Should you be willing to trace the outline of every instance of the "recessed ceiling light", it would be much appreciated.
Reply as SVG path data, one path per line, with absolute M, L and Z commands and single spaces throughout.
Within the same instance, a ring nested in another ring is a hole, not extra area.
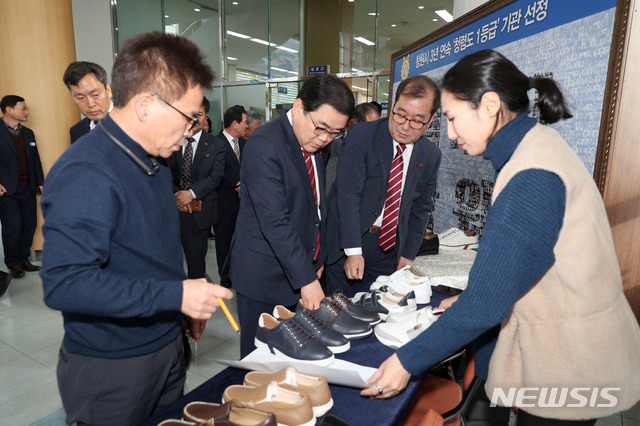
M 240 3 L 233 1 L 235 2 L 232 2 L 233 5 L 237 5 Z
M 228 56 L 227 59 L 235 61 L 236 60 L 237 60 L 239 59 L 234 57 Z
M 368 15 L 370 16 L 374 16 L 378 15 L 377 13 L 373 12 L 369 12 Z
M 353 2 L 356 0 L 348 0 L 348 2 Z
M 228 30 L 227 29 L 227 34 L 233 36 L 244 39 L 249 39 L 252 37 L 247 35 L 246 35 Z
M 362 37 L 358 36 L 359 37 L 354 37 L 355 40 L 360 41 L 360 42 L 369 46 L 371 46 L 375 45 L 375 43 Z
M 396 24 L 391 24 L 391 27 L 395 27 L 398 25 Z
M 163 17 L 168 18 L 169 18 L 169 15 L 166 15 Z
M 298 50 L 293 49 L 283 46 L 276 46 L 276 48 L 282 50 L 292 53 L 298 53 Z
M 453 21 L 453 17 L 448 11 L 444 9 L 439 9 L 441 10 L 435 10 L 435 13 L 439 15 L 441 18 L 447 22 L 449 22 Z
M 195 7 L 194 11 L 199 12 L 200 12 L 200 9 L 196 8 Z
M 432 20 L 433 22 L 437 22 L 439 20 L 437 18 L 433 18 Z
M 424 6 L 418 6 L 418 9 L 422 10 L 423 8 L 424 10 Z
M 274 43 L 270 43 L 264 40 L 255 38 L 250 38 L 250 42 L 251 41 L 261 44 L 269 46 L 276 46 L 276 44 Z

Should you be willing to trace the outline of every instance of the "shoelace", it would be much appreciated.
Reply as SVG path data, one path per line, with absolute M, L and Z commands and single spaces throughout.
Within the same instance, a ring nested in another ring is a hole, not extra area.
M 303 342 L 313 337 L 297 323 L 294 321 L 286 320 L 288 321 L 282 321 L 282 324 L 285 329 L 292 337 L 301 348 L 303 346 Z
M 306 321 L 312 327 L 320 333 L 320 329 L 325 328 L 327 329 L 330 328 L 328 325 L 313 315 L 310 311 L 304 311 L 300 313 L 300 317 Z
M 439 234 L 439 238 L 442 239 L 459 233 L 462 232 L 460 229 L 456 228 L 451 228 L 441 234 Z
M 349 305 L 353 303 L 342 293 L 340 292 L 336 293 L 334 293 L 333 298 L 334 303 L 339 306 L 344 310 L 347 310 Z
M 331 299 L 325 298 L 322 302 L 321 304 L 325 306 L 331 311 L 333 315 L 339 315 L 340 311 L 339 306 L 335 304 Z

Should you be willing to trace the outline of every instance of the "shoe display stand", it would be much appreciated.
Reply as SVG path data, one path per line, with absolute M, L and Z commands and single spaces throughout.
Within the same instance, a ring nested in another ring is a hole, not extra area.
M 390 426 L 398 424 L 401 420 L 414 395 L 418 391 L 424 376 L 412 378 L 404 392 L 393 398 L 384 400 L 373 400 L 359 396 L 361 389 L 330 385 L 330 389 L 335 404 L 329 413 L 355 426 L 364 425 Z M 174 418 L 181 418 L 183 407 L 191 401 L 206 401 L 220 403 L 224 391 L 229 385 L 242 384 L 247 371 L 240 369 L 229 367 L 207 381 L 186 395 L 174 404 L 158 413 L 146 421 L 143 425 L 155 426 L 163 420 Z M 372 334 L 368 338 L 351 341 L 351 347 L 347 352 L 335 355 L 337 358 L 365 366 L 376 368 L 395 351 L 385 346 Z M 346 290 L 345 295 L 352 297 L 356 292 L 368 290 L 374 279 L 368 279 Z M 434 291 L 429 305 L 437 307 L 440 301 L 451 295 Z M 419 308 L 427 305 L 418 305 Z

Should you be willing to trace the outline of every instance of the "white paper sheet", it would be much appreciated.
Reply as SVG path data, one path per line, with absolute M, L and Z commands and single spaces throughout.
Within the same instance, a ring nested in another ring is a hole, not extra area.
M 317 376 L 325 376 L 330 384 L 334 384 L 363 389 L 372 386 L 365 381 L 372 376 L 376 370 L 375 368 L 367 367 L 346 361 L 338 359 L 329 366 L 320 366 L 309 363 L 286 361 L 268 352 L 256 348 L 254 351 L 241 360 L 234 360 L 214 359 L 214 361 L 221 364 L 243 369 L 251 370 L 277 372 L 290 365 L 295 367 L 297 371 L 306 374 Z

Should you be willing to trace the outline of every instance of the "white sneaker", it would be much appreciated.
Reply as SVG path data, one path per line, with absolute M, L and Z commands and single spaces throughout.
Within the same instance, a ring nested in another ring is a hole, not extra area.
M 446 231 L 438 235 L 439 239 L 439 246 L 440 250 L 463 250 L 477 248 L 478 246 L 478 239 L 474 230 L 468 230 L 464 231 L 457 228 L 451 228 Z
M 375 327 L 374 332 L 378 340 L 385 345 L 391 348 L 396 349 L 412 340 L 420 334 L 439 318 L 434 315 L 431 309 L 424 308 L 411 314 L 408 318 L 401 322 L 381 323 Z
M 355 304 L 379 315 L 381 319 L 385 320 L 389 314 L 398 314 L 411 312 L 416 310 L 415 294 L 411 292 L 399 300 L 386 292 L 382 292 L 379 290 L 374 290 L 362 296 Z
M 372 283 L 370 289 L 375 290 L 385 285 L 400 293 L 407 294 L 412 291 L 414 291 L 416 298 L 416 302 L 419 304 L 425 304 L 429 303 L 432 292 L 428 276 L 418 276 L 411 272 L 409 264 L 390 276 L 380 276 L 376 282 Z

